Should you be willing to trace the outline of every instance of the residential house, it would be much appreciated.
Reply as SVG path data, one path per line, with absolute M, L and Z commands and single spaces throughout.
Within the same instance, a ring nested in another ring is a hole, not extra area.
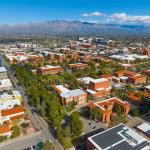
M 0 136 L 6 136 L 10 137 L 11 135 L 11 131 L 9 126 L 5 125 L 0 125 Z
M 2 123 L 6 121 L 11 121 L 15 119 L 22 118 L 24 115 L 25 111 L 23 106 L 19 106 L 9 109 L 1 110 L 0 113 L 0 123 Z

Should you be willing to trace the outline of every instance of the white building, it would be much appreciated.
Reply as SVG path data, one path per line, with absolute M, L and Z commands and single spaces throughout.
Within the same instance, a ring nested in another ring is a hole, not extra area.
M 13 86 L 10 79 L 4 79 L 0 80 L 0 91 L 9 90 L 10 90 L 14 87 Z

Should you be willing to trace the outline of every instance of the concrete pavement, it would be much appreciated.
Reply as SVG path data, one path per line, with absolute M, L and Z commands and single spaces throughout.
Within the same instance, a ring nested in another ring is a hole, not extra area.
M 4 142 L 0 144 L 0 149 L 5 150 L 11 150 L 9 149 L 14 150 L 23 150 L 21 149 L 29 147 L 38 143 L 38 141 L 43 139 L 43 136 L 41 131 L 39 131 L 33 134 L 22 137 L 20 137 Z

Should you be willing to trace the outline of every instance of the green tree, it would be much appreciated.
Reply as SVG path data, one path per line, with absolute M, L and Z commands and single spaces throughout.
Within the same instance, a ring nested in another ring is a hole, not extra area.
M 11 128 L 12 131 L 11 138 L 14 138 L 20 135 L 21 133 L 20 128 L 16 125 Z
M 82 132 L 83 126 L 82 122 L 79 117 L 79 114 L 77 112 L 73 112 L 70 117 L 70 121 L 69 125 L 71 130 L 71 133 L 72 137 L 76 137 L 80 135 Z
M 136 108 L 132 110 L 132 114 L 135 116 L 139 116 L 140 114 L 139 110 L 140 109 Z
M 71 142 L 71 137 L 65 137 L 61 138 L 61 141 L 60 141 L 64 148 L 67 149 L 72 147 L 73 146 Z
M 116 105 L 115 107 L 114 105 L 114 110 L 117 114 L 117 115 L 121 116 L 122 113 L 122 109 L 120 105 Z
M 42 150 L 55 150 L 55 147 L 52 142 L 48 141 L 46 141 L 43 146 Z
M 63 135 L 66 137 L 71 137 L 71 131 L 70 126 L 66 126 L 63 130 Z
M 7 136 L 0 136 L 0 142 L 2 142 L 6 140 L 7 138 Z
M 102 114 L 99 109 L 99 108 L 96 107 L 93 111 L 94 119 L 99 120 L 101 119 L 102 115 Z

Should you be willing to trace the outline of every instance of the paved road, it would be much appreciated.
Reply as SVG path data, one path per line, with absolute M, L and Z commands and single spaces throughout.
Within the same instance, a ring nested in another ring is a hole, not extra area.
M 42 138 L 42 133 L 43 132 L 39 131 L 35 133 L 30 135 L 26 136 L 19 138 L 21 137 L 14 139 L 10 140 L 0 144 L 0 150 L 2 149 L 3 150 L 23 150 L 21 149 L 26 148 L 36 144 L 41 140 L 42 140 L 43 136 Z
M 2 65 L 6 67 L 7 68 L 9 77 L 13 83 L 16 89 L 16 90 L 20 91 L 21 94 L 23 98 L 27 108 L 28 108 L 30 116 L 31 116 L 31 120 L 35 128 L 41 131 L 40 136 L 43 142 L 44 141 L 50 139 L 54 144 L 56 148 L 56 149 L 63 150 L 63 147 L 62 146 L 57 139 L 54 138 L 50 131 L 50 128 L 49 128 L 47 123 L 42 117 L 38 115 L 34 112 L 34 114 L 31 110 L 33 109 L 28 104 L 28 99 L 24 90 L 22 87 L 17 85 L 18 82 L 17 81 L 10 69 L 9 65 L 4 61 L 2 57 L 1 56 L 2 64 Z M 22 138 L 22 141 L 18 143 L 19 142 L 12 143 L 13 146 L 11 147 L 15 146 L 14 147 L 19 145 L 20 146 L 19 148 L 26 146 L 30 146 L 36 141 L 37 141 L 36 137 L 32 136 L 34 137 L 25 140 L 25 142 Z M 9 148 L 10 150 L 10 146 L 8 146 Z

